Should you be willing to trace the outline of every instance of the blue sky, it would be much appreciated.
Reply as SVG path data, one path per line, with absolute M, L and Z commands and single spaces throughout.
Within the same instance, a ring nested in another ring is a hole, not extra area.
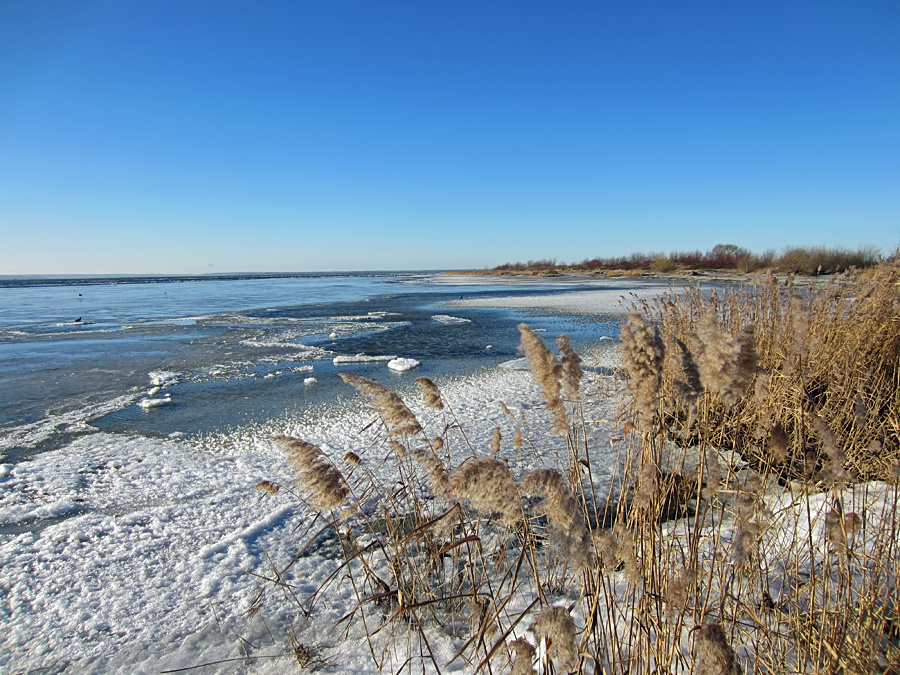
M 3 0 L 0 14 L 0 274 L 141 273 L 476 268 L 549 257 L 565 262 L 644 251 L 705 249 L 726 241 L 757 251 L 791 245 L 877 246 L 887 253 L 900 245 L 900 3 L 896 0 L 710 2 L 600 2 L 327 0 L 278 2 L 166 0 L 145 1 Z

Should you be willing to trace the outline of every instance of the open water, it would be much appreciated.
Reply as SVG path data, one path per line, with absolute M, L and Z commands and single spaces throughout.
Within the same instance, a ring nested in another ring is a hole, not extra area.
M 558 333 L 569 333 L 577 345 L 618 334 L 617 320 L 540 310 L 481 308 L 447 308 L 446 302 L 466 298 L 562 292 L 580 289 L 579 284 L 511 282 L 455 285 L 430 273 L 321 275 L 46 279 L 0 279 L 0 462 L 7 462 L 63 445 L 75 435 L 96 429 L 157 437 L 210 432 L 265 419 L 290 410 L 302 410 L 352 392 L 336 375 L 341 371 L 354 372 L 398 387 L 418 376 L 466 372 L 516 358 L 519 337 L 515 325 L 524 320 L 553 340 Z M 383 361 L 334 364 L 334 358 L 357 357 L 414 357 L 422 366 L 408 373 L 393 373 Z M 145 409 L 138 404 L 147 399 L 168 403 Z

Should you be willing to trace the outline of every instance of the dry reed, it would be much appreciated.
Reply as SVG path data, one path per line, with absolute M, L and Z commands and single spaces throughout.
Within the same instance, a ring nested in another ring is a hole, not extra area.
M 450 478 L 449 491 L 456 499 L 468 501 L 474 509 L 486 515 L 496 513 L 501 515 L 504 522 L 509 525 L 514 525 L 522 515 L 521 498 L 513 476 L 505 463 L 495 458 L 482 457 L 467 462 L 454 471 Z
M 568 432 L 568 420 L 566 414 L 565 406 L 561 397 L 562 390 L 560 379 L 564 374 L 563 367 L 543 341 L 528 325 L 523 323 L 518 326 L 521 337 L 520 351 L 524 353 L 529 360 L 534 378 L 541 387 L 543 392 L 548 410 L 552 413 L 551 429 L 553 433 L 564 434 Z
M 390 447 L 398 478 L 391 486 L 377 481 L 359 454 L 346 454 L 352 486 L 316 446 L 286 436 L 276 439 L 289 456 L 302 495 L 325 511 L 350 502 L 354 514 L 335 530 L 343 556 L 330 580 L 346 580 L 356 592 L 357 606 L 343 621 L 361 623 L 377 669 L 392 672 L 446 669 L 431 649 L 430 631 L 442 631 L 459 645 L 457 657 L 467 672 L 649 674 L 654 673 L 895 675 L 900 658 L 900 442 L 900 270 L 888 264 L 861 278 L 801 291 L 772 278 L 755 287 L 732 292 L 694 290 L 644 305 L 623 324 L 621 350 L 632 397 L 614 424 L 627 432 L 597 444 L 581 410 L 586 400 L 580 362 L 568 340 L 558 341 L 558 360 L 529 327 L 520 325 L 522 344 L 551 415 L 548 432 L 563 435 L 568 455 L 558 464 L 528 472 L 516 483 L 524 442 L 537 449 L 535 422 L 501 404 L 505 424 L 515 424 L 514 454 L 505 462 L 499 427 L 490 442 L 492 457 L 467 449 L 470 458 L 454 468 L 449 462 L 452 427 L 461 426 L 435 384 L 419 377 L 426 407 L 442 411 L 440 433 L 429 437 L 401 397 L 376 382 L 350 375 L 342 376 L 367 397 L 385 423 L 370 445 Z M 611 480 L 594 480 L 595 456 L 611 445 L 616 460 Z M 310 543 L 323 532 L 315 517 L 307 525 Z M 305 616 L 323 591 L 301 602 Z M 553 462 L 535 449 L 534 460 Z M 610 375 L 610 390 L 621 383 Z
M 319 509 L 333 509 L 342 505 L 350 494 L 343 476 L 318 447 L 303 440 L 285 436 L 277 436 L 272 439 L 281 446 L 288 458 L 295 474 L 299 490 L 308 497 L 311 503 Z

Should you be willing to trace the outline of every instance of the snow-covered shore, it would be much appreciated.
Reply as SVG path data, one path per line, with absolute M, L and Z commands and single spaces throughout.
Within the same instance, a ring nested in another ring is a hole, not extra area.
M 0 520 L 7 533 L 0 544 L 0 584 L 4 630 L 0 640 L 10 671 L 152 673 L 236 658 L 201 672 L 284 672 L 292 667 L 287 636 L 292 626 L 327 664 L 325 672 L 375 672 L 371 657 L 361 641 L 344 641 L 332 628 L 356 600 L 348 590 L 323 597 L 313 618 L 301 625 L 297 606 L 258 577 L 290 562 L 300 544 L 293 530 L 302 509 L 285 491 L 264 500 L 253 486 L 262 479 L 290 485 L 291 473 L 283 454 L 268 438 L 284 432 L 316 443 L 337 461 L 349 450 L 364 456 L 387 455 L 385 448 L 370 448 L 371 434 L 361 432 L 374 418 L 358 397 L 315 415 L 283 418 L 210 437 L 158 439 L 95 432 L 64 446 L 9 466 L 0 476 Z M 474 446 L 487 454 L 495 425 L 510 439 L 513 433 L 498 403 L 502 400 L 512 409 L 539 404 L 539 393 L 527 371 L 494 368 L 438 383 Z M 298 594 L 310 593 L 334 568 L 331 552 L 310 552 L 291 567 Z M 535 462 L 507 447 L 504 451 L 517 471 L 526 471 Z M 459 645 L 435 633 L 446 663 Z M 424 421 L 432 417 L 411 391 L 406 397 Z M 547 456 L 566 452 L 557 439 L 545 438 Z M 261 588 L 269 598 L 257 613 L 247 615 Z

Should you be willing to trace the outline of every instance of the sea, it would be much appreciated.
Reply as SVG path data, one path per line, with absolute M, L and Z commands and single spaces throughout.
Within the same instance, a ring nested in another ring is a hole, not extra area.
M 62 279 L 0 279 L 0 436 L 6 437 L 0 448 L 6 462 L 68 442 L 67 431 L 82 433 L 84 425 L 119 433 L 167 436 L 173 433 L 196 434 L 254 421 L 332 399 L 350 390 L 336 375 L 343 369 L 395 384 L 415 377 L 464 372 L 516 358 L 519 338 L 516 325 L 524 320 L 551 340 L 565 332 L 578 344 L 618 334 L 617 318 L 518 308 L 446 308 L 447 303 L 474 298 L 509 298 L 519 295 L 564 293 L 595 286 L 576 283 L 531 282 L 453 283 L 452 277 L 429 273 L 362 273 L 346 274 L 304 274 L 287 276 L 133 277 Z M 399 375 L 384 366 L 390 356 L 415 359 L 422 364 L 413 371 Z M 155 399 L 161 405 L 143 408 L 139 403 Z

